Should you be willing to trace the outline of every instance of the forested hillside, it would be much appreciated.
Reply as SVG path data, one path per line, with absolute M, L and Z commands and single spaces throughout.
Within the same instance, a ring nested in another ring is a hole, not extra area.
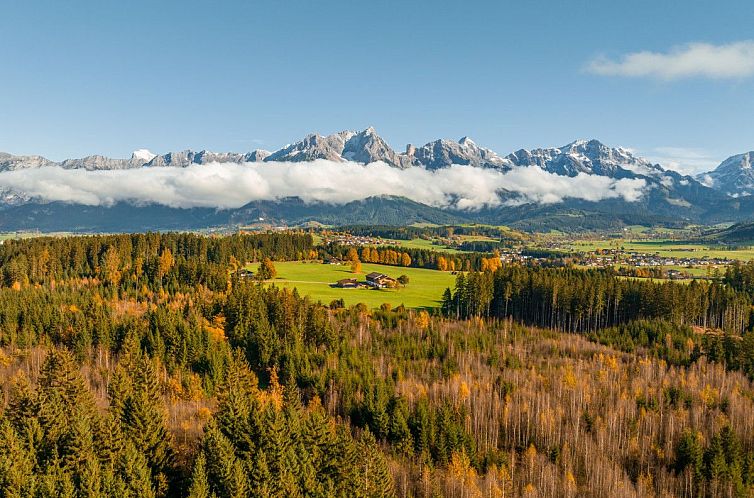
M 624 279 L 609 272 L 499 265 L 480 257 L 478 271 L 459 274 L 456 289 L 447 289 L 442 310 L 326 306 L 296 293 L 237 275 L 245 262 L 268 258 L 274 261 L 319 257 L 322 251 L 307 234 L 284 233 L 210 238 L 180 233 L 36 239 L 0 245 L 0 382 L 4 395 L 0 420 L 0 495 L 12 497 L 177 497 L 360 496 L 364 497 L 645 496 L 749 496 L 754 490 L 754 339 L 750 321 L 753 265 L 731 270 L 722 283 L 674 284 Z

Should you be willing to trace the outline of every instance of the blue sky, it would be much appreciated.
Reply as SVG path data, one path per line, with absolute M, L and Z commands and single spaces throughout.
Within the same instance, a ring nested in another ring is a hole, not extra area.
M 0 2 L 0 150 L 18 154 L 37 153 L 55 159 L 93 154 L 127 157 L 133 149 L 145 147 L 157 152 L 189 148 L 228 151 L 275 149 L 312 131 L 323 133 L 373 126 L 396 149 L 442 137 L 457 139 L 465 135 L 503 154 L 522 147 L 559 146 L 577 138 L 597 138 L 611 145 L 622 145 L 664 162 L 677 161 L 686 169 L 701 169 L 733 154 L 754 149 L 754 11 L 749 2 L 667 1 L 596 2 L 592 1 L 464 2 L 416 1 L 216 1 L 5 1 Z

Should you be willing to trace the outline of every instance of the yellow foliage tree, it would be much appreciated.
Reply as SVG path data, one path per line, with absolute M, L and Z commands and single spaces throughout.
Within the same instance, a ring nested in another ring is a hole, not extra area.
M 437 264 L 437 269 L 440 271 L 447 271 L 448 266 L 447 261 L 443 256 L 439 256 L 437 259 L 436 266 Z

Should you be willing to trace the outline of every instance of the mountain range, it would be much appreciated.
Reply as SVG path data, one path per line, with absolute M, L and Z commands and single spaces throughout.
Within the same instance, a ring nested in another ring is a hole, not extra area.
M 359 132 L 345 131 L 329 135 L 311 134 L 274 152 L 259 150 L 243 153 L 184 150 L 157 155 L 145 149 L 136 150 L 128 159 L 117 159 L 96 155 L 56 162 L 40 156 L 16 156 L 0 152 L 0 172 L 48 167 L 94 171 L 165 167 L 177 168 L 214 163 L 347 161 L 365 164 L 380 161 L 399 169 L 421 168 L 436 171 L 456 164 L 507 172 L 520 168 L 538 168 L 548 173 L 580 180 L 589 176 L 641 180 L 645 183 L 644 196 L 635 200 L 616 198 L 593 201 L 566 198 L 562 202 L 547 204 L 516 202 L 517 192 L 500 191 L 500 195 L 511 201 L 499 206 L 468 210 L 430 207 L 399 197 L 374 198 L 339 206 L 320 203 L 306 204 L 296 198 L 252 202 L 242 208 L 221 210 L 202 208 L 183 209 L 154 205 L 134 205 L 122 203 L 107 207 L 95 207 L 46 201 L 3 187 L 0 175 L 0 230 L 38 229 L 45 230 L 84 230 L 88 231 L 199 228 L 206 226 L 247 224 L 263 218 L 268 222 L 294 224 L 310 221 L 329 223 L 384 223 L 397 224 L 419 222 L 445 223 L 464 222 L 503 223 L 530 229 L 575 229 L 634 224 L 713 223 L 754 219 L 754 151 L 731 156 L 712 171 L 695 176 L 684 175 L 637 156 L 628 149 L 608 146 L 596 140 L 578 140 L 561 147 L 518 150 L 505 156 L 478 145 L 467 136 L 457 141 L 440 139 L 421 146 L 407 145 L 403 152 L 396 152 L 371 127 Z

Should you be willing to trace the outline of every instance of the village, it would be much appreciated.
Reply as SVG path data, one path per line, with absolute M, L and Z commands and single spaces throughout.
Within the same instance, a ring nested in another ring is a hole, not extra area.
M 676 257 L 662 256 L 656 253 L 652 254 L 614 249 L 603 249 L 594 251 L 586 254 L 583 259 L 584 266 L 599 267 L 606 267 L 621 264 L 638 267 L 669 267 L 673 266 L 688 267 L 704 266 L 708 265 L 715 266 L 720 266 L 732 264 L 732 259 L 705 256 L 691 257 Z

